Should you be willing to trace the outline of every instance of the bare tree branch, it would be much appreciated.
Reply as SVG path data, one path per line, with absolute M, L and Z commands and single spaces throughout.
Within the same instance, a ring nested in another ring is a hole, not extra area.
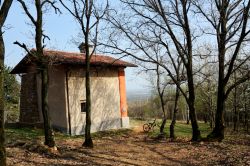
M 42 7 L 47 4 L 51 5 L 54 9 L 54 10 L 57 15 L 57 11 L 58 12 L 61 14 L 62 13 L 60 9 L 59 8 L 55 6 L 56 1 L 46 0 L 45 0 L 41 3 L 41 7 Z
M 16 1 L 20 2 L 26 14 L 30 19 L 34 26 L 36 26 L 36 22 L 34 18 L 29 11 L 24 1 L 22 0 L 18 0 Z
M 226 98 L 227 98 L 231 91 L 239 85 L 247 81 L 248 80 L 250 80 L 250 72 L 249 70 L 247 74 L 246 74 L 238 80 L 233 84 L 228 87 L 225 94 Z
M 34 57 L 34 54 L 30 51 L 31 50 L 27 48 L 29 47 L 25 46 L 27 45 L 23 43 L 21 44 L 20 42 L 16 41 L 12 44 L 15 44 L 24 49 L 29 55 L 33 55 Z

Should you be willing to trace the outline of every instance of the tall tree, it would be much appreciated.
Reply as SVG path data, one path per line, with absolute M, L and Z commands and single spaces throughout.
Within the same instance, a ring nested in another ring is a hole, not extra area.
M 211 25 L 210 28 L 205 30 L 206 34 L 212 34 L 217 42 L 217 51 L 219 72 L 218 75 L 217 100 L 217 104 L 215 120 L 215 126 L 212 132 L 208 136 L 209 138 L 221 140 L 224 138 L 224 122 L 225 102 L 230 92 L 238 85 L 244 82 L 250 78 L 250 72 L 247 73 L 242 77 L 233 83 L 231 85 L 229 81 L 233 73 L 241 66 L 250 58 L 249 53 L 244 47 L 250 39 L 249 36 L 250 31 L 249 26 L 249 18 L 250 0 L 215 0 L 204 1 L 196 0 L 192 2 L 197 7 L 197 13 L 201 14 L 207 21 Z M 241 64 L 235 65 L 236 60 L 239 55 L 243 54 L 246 53 Z
M 136 2 L 132 0 L 120 0 L 126 6 L 121 14 L 116 17 L 110 13 L 107 21 L 113 26 L 112 31 L 114 28 L 119 29 L 117 33 L 112 32 L 109 37 L 107 37 L 111 40 L 102 44 L 117 51 L 115 53 L 125 54 L 131 56 L 140 61 L 148 63 L 158 63 L 163 68 L 164 68 L 173 81 L 178 87 L 180 91 L 186 99 L 189 109 L 190 118 L 192 123 L 192 140 L 195 141 L 200 140 L 200 132 L 197 121 L 196 113 L 194 105 L 195 101 L 194 79 L 193 62 L 193 43 L 197 36 L 191 30 L 190 20 L 189 16 L 191 11 L 190 6 L 191 0 L 172 0 L 168 1 L 154 0 L 140 0 Z M 173 51 L 181 60 L 184 65 L 188 88 L 188 94 L 186 94 L 184 89 L 179 84 L 172 70 L 176 65 L 176 57 L 173 56 Z M 165 62 L 170 61 L 172 66 L 165 65 L 169 63 L 159 63 L 149 49 L 153 44 L 159 44 L 165 47 Z M 126 38 L 127 42 L 119 43 L 120 37 Z
M 156 59 L 159 63 L 152 64 L 153 63 L 148 64 L 142 63 L 138 63 L 143 70 L 142 71 L 146 73 L 149 73 L 150 71 L 150 82 L 152 83 L 154 90 L 158 91 L 157 92 L 157 96 L 156 99 L 160 98 L 159 99 L 159 107 L 161 108 L 162 114 L 162 122 L 160 128 L 160 133 L 159 138 L 164 137 L 165 137 L 165 135 L 164 131 L 167 120 L 167 113 L 165 107 L 167 102 L 166 95 L 166 89 L 169 84 L 171 84 L 171 78 L 169 82 L 167 75 L 165 71 L 159 64 L 160 63 L 163 63 L 163 58 L 160 45 L 157 45 L 157 44 L 149 48 L 152 50 L 152 54 L 154 54 Z
M 98 35 L 99 27 L 100 20 L 102 19 L 108 8 L 108 2 L 107 0 L 105 5 L 101 4 L 102 6 L 106 6 L 102 9 L 98 8 L 95 1 L 93 0 L 71 0 L 67 2 L 63 1 L 64 0 L 59 0 L 63 6 L 72 16 L 77 22 L 80 26 L 81 34 L 83 36 L 83 40 L 85 49 L 85 73 L 86 107 L 86 115 L 85 136 L 85 140 L 83 144 L 83 146 L 89 147 L 93 147 L 93 142 L 91 136 L 91 103 L 90 70 L 90 62 L 91 58 L 95 51 L 97 44 Z M 90 44 L 94 44 L 92 52 L 89 48 Z
M 167 114 L 165 110 L 165 108 L 166 100 L 164 99 L 165 91 L 165 90 L 167 86 L 167 84 L 165 83 L 162 84 L 162 73 L 161 73 L 159 64 L 156 64 L 156 85 L 158 94 L 160 98 L 161 108 L 163 115 L 162 123 L 160 127 L 160 134 L 162 135 L 164 134 L 164 130 L 167 120 Z
M 30 51 L 24 43 L 22 44 L 16 41 L 14 44 L 16 44 L 23 48 L 27 51 L 29 55 L 34 57 L 36 58 L 36 62 L 37 68 L 41 73 L 41 77 L 42 83 L 41 82 L 42 106 L 42 110 L 44 125 L 44 130 L 45 140 L 44 144 L 50 147 L 55 147 L 54 133 L 53 130 L 49 114 L 48 97 L 49 73 L 48 75 L 48 62 L 46 58 L 43 54 L 43 50 L 45 46 L 44 43 L 44 39 L 49 37 L 42 32 L 44 32 L 43 27 L 43 8 L 47 5 L 49 5 L 53 7 L 56 13 L 61 11 L 54 5 L 56 1 L 42 0 L 35 0 L 35 2 L 36 16 L 32 16 L 31 12 L 29 11 L 27 6 L 25 2 L 22 0 L 17 0 L 22 6 L 23 9 L 25 13 L 28 17 L 35 28 L 35 39 L 36 51 L 32 50 Z
M 172 140 L 175 139 L 175 132 L 174 128 L 176 123 L 176 118 L 178 110 L 178 104 L 180 95 L 180 91 L 178 87 L 182 86 L 181 85 L 181 82 L 186 80 L 184 76 L 183 71 L 181 72 L 182 69 L 181 68 L 182 63 L 181 62 L 181 58 L 178 58 L 177 61 L 177 65 L 175 66 L 176 76 L 176 82 L 177 80 L 176 85 L 175 94 L 174 107 L 172 119 L 170 126 L 170 137 Z
M 3 37 L 3 27 L 13 0 L 4 0 L 0 10 L 0 164 L 1 166 L 5 166 L 6 164 L 6 153 L 4 144 L 5 142 L 4 123 L 4 65 L 5 49 Z M 3 1 L 0 1 L 0 5 L 1 3 Z
M 158 91 L 157 92 L 157 96 L 156 99 L 159 99 L 159 107 L 161 108 L 162 114 L 162 122 L 160 128 L 160 132 L 159 137 L 165 137 L 165 135 L 164 131 L 167 120 L 167 113 L 165 107 L 167 103 L 166 94 L 166 89 L 169 84 L 167 81 L 166 76 L 163 75 L 166 74 L 159 64 L 155 64 L 155 66 L 151 65 L 150 65 L 147 67 L 144 63 L 144 65 L 140 63 L 140 66 L 143 68 L 143 72 L 147 73 L 151 72 L 150 75 L 150 82 L 152 83 L 154 90 Z M 156 50 L 154 54 L 158 54 Z M 157 58 L 160 58 L 160 56 L 157 56 Z

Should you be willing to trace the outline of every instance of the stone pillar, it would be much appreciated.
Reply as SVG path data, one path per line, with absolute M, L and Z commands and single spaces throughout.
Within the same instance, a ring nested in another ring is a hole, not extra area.
M 125 75 L 124 68 L 120 69 L 119 68 L 118 74 L 119 80 L 119 84 L 120 100 L 120 105 L 121 119 L 121 123 L 123 128 L 128 128 L 129 126 L 129 119 L 127 111 L 127 105 L 126 92 Z

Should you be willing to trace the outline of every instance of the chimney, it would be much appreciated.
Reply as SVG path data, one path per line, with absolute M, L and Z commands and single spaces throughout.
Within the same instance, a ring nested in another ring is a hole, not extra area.
M 86 53 L 85 44 L 86 43 L 81 43 L 78 48 L 80 49 L 80 53 Z M 91 54 L 93 52 L 94 46 L 90 44 L 89 44 L 88 48 L 89 46 L 89 53 Z

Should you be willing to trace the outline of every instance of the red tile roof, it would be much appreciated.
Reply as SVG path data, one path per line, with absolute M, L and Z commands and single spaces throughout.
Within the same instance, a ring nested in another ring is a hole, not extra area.
M 74 65 L 85 65 L 85 54 L 83 53 L 66 52 L 62 51 L 48 50 L 44 50 L 44 56 L 48 57 L 48 62 L 53 65 L 54 64 Z M 131 63 L 108 56 L 96 54 L 94 54 L 91 58 L 91 65 L 94 66 L 100 66 L 107 67 L 111 66 L 116 67 L 137 67 L 137 66 Z M 35 60 L 30 55 L 26 55 L 14 68 L 11 72 L 11 74 L 14 74 L 25 73 L 28 71 L 28 67 L 29 67 L 33 64 Z

